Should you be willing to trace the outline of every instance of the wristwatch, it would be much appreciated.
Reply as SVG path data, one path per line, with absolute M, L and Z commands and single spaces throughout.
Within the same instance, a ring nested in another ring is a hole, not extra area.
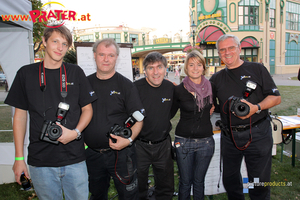
M 81 133 L 77 128 L 73 129 L 77 132 L 77 135 L 76 140 L 80 140 L 81 138 Z
M 259 104 L 255 104 L 258 106 L 258 111 L 256 111 L 256 114 L 260 114 L 261 110 L 261 108 Z
M 133 143 L 133 141 L 130 136 L 128 139 L 130 142 L 129 146 L 131 146 Z

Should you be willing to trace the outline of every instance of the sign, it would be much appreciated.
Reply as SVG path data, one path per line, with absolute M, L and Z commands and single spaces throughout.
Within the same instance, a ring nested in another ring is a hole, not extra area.
M 270 39 L 274 39 L 275 37 L 275 33 L 274 32 L 270 32 Z
M 213 18 L 223 17 L 221 15 L 221 13 L 215 13 L 217 14 L 208 15 L 204 15 L 199 17 L 198 19 L 201 20 Z
M 154 44 L 158 44 L 171 43 L 172 42 L 170 38 L 159 38 L 154 40 Z

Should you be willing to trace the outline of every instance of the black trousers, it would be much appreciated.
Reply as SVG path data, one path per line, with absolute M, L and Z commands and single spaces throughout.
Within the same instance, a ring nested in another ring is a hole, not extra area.
M 108 191 L 110 184 L 110 179 L 112 176 L 117 191 L 119 200 L 138 200 L 138 185 L 136 164 L 135 149 L 134 145 L 118 151 L 111 150 L 103 153 L 97 152 L 89 148 L 86 149 L 86 160 L 89 177 L 89 190 L 91 194 L 90 200 L 108 200 Z
M 251 128 L 252 140 L 250 144 L 247 149 L 242 151 L 237 149 L 233 142 L 232 138 L 225 136 L 222 132 L 221 143 L 221 152 L 223 160 L 223 183 L 226 190 L 227 194 L 229 200 L 242 200 L 244 199 L 242 178 L 246 178 L 241 176 L 240 169 L 243 156 L 245 159 L 248 175 L 249 182 L 253 182 L 255 178 L 255 180 L 259 180 L 259 182 L 270 182 L 271 169 L 272 159 L 272 148 L 273 144 L 272 133 L 270 125 L 270 121 L 267 119 L 256 126 Z M 270 187 L 258 186 L 254 186 L 254 189 L 249 189 L 249 195 L 252 200 L 266 200 L 270 199 Z M 247 143 L 249 136 L 250 129 L 242 132 L 233 132 L 236 143 L 240 147 Z
M 158 144 L 149 144 L 136 140 L 137 162 L 139 189 L 139 199 L 142 200 L 147 199 L 149 166 L 152 165 L 154 176 L 155 186 L 155 192 L 154 192 L 156 200 L 171 200 L 173 196 L 174 190 L 174 165 L 173 161 L 171 157 L 171 143 L 169 138 Z

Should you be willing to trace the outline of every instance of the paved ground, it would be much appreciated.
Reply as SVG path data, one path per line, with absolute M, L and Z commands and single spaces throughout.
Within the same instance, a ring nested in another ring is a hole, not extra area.
M 297 76 L 296 72 L 295 74 L 286 74 L 278 75 L 280 74 L 273 75 L 273 78 L 277 86 L 278 85 L 295 86 L 300 86 L 300 81 L 296 80 L 291 80 L 290 77 L 295 77 Z M 174 78 L 175 73 L 173 72 L 169 72 L 168 80 L 169 79 L 171 81 L 177 83 L 175 84 L 179 84 L 179 77 Z M 7 93 L 8 92 L 2 91 L 0 91 L 0 101 L 4 101 L 6 97 Z M 144 77 L 144 75 L 141 75 L 141 77 Z

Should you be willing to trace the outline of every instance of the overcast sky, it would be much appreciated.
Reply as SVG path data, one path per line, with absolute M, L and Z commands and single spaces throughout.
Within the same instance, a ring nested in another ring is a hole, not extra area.
M 73 26 L 80 28 L 92 27 L 96 25 L 105 26 L 118 26 L 123 24 L 129 27 L 138 29 L 144 27 L 153 28 L 157 30 L 150 35 L 156 35 L 160 37 L 166 34 L 169 36 L 178 33 L 182 30 L 182 35 L 185 36 L 189 31 L 189 0 L 112 0 L 85 0 L 76 2 L 73 0 L 56 0 L 54 1 L 62 4 L 66 7 L 64 9 L 61 5 L 51 4 L 52 8 L 50 9 L 61 9 L 72 10 L 76 12 L 78 16 L 85 15 L 89 12 L 91 21 L 89 22 L 66 22 L 66 25 L 70 28 Z M 48 2 L 51 0 L 42 0 L 43 4 Z

